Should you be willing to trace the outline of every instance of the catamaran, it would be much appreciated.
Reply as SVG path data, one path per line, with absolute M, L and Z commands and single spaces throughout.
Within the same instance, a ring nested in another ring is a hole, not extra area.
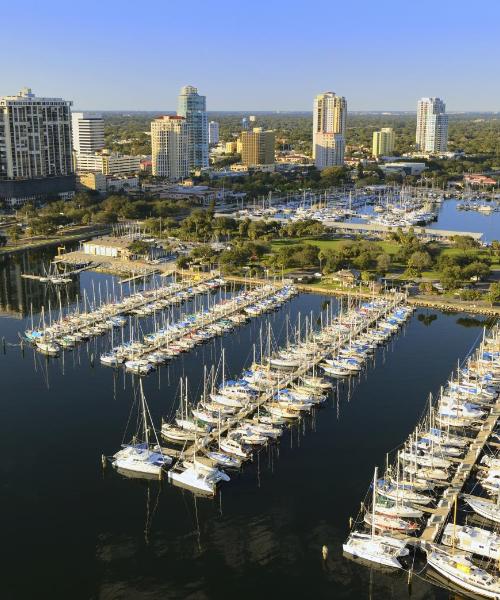
M 172 463 L 172 458 L 161 452 L 155 451 L 150 443 L 149 434 L 150 428 L 148 423 L 151 419 L 144 394 L 141 380 L 139 384 L 141 411 L 140 409 L 141 419 L 139 427 L 142 432 L 142 442 L 135 438 L 130 444 L 124 444 L 118 452 L 114 454 L 111 463 L 113 467 L 123 474 L 129 476 L 137 476 L 147 478 L 160 478 L 164 468 Z M 160 447 L 154 428 L 152 428 L 156 442 L 155 447 Z

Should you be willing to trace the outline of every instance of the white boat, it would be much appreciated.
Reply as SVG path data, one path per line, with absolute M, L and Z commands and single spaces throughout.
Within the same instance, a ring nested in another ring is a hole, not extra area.
M 188 489 L 196 493 L 204 495 L 214 496 L 217 489 L 217 484 L 221 481 L 229 481 L 229 476 L 222 471 L 216 468 L 207 466 L 199 462 L 195 457 L 194 462 L 186 463 L 173 470 L 168 471 L 168 480 L 175 485 Z
M 355 532 L 351 532 L 347 540 L 343 545 L 344 552 L 352 556 L 356 557 L 386 566 L 397 568 L 403 568 L 399 559 L 409 554 L 405 541 L 397 540 L 393 538 L 375 534 L 375 521 L 373 520 L 370 534 Z M 376 487 L 378 469 L 375 467 L 373 485 L 373 508 L 375 505 L 376 501 L 377 485 Z
M 399 559 L 409 554 L 409 550 L 406 547 L 406 542 L 391 537 L 374 534 L 367 534 L 356 532 L 352 532 L 347 540 L 343 545 L 343 551 L 352 556 L 390 567 L 399 568 L 403 568 Z
M 444 530 L 442 538 L 442 544 L 463 550 L 491 559 L 498 561 L 500 558 L 500 536 L 498 533 L 482 528 L 465 525 L 464 526 L 448 523 Z
M 364 516 L 364 520 L 368 525 L 376 527 L 374 529 L 382 530 L 387 529 L 391 530 L 409 532 L 416 531 L 420 528 L 419 524 L 413 521 L 407 521 L 402 518 L 381 514 L 366 512 Z
M 242 464 L 241 460 L 235 456 L 231 456 L 222 452 L 216 451 L 207 451 L 206 454 L 208 458 L 209 458 L 221 466 L 228 468 L 232 468 L 239 469 Z
M 496 600 L 500 600 L 500 579 L 487 571 L 475 565 L 471 559 L 472 554 L 460 552 L 460 553 L 452 552 L 444 546 L 435 545 L 430 545 L 427 551 L 427 561 L 430 566 L 446 578 L 459 586 L 480 596 Z
M 470 496 L 464 496 L 464 499 L 466 502 L 476 513 L 485 518 L 500 524 L 500 506 L 496 503 L 478 497 Z
M 380 502 L 377 500 L 375 507 L 375 512 L 386 516 L 393 517 L 416 519 L 421 518 L 424 513 L 420 510 L 413 507 L 407 504 L 401 503 L 394 503 Z
M 161 478 L 163 469 L 172 463 L 172 459 L 167 455 L 157 451 L 150 445 L 149 436 L 150 427 L 148 423 L 149 410 L 147 406 L 141 381 L 139 386 L 141 403 L 141 417 L 139 425 L 139 431 L 142 430 L 142 441 L 124 445 L 111 459 L 112 466 L 124 475 L 149 478 Z M 156 447 L 160 447 L 158 440 L 155 433 Z
M 45 354 L 51 355 L 55 355 L 59 353 L 60 347 L 56 343 L 51 341 L 40 340 L 36 342 L 36 348 L 41 352 Z
M 236 456 L 243 459 L 247 459 L 250 457 L 250 453 L 246 451 L 243 447 L 237 440 L 230 438 L 221 438 L 219 441 L 219 446 L 221 450 L 230 455 Z

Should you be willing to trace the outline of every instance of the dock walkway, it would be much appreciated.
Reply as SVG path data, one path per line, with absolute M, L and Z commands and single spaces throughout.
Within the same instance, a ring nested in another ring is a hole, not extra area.
M 419 538 L 421 542 L 425 543 L 434 542 L 437 538 L 444 527 L 458 497 L 462 490 L 464 485 L 471 474 L 472 470 L 492 433 L 500 415 L 500 395 L 493 406 L 489 415 L 480 428 L 476 437 L 470 445 L 466 456 L 458 468 L 452 480 L 450 485 L 445 491 L 436 508 L 434 513 L 429 519 L 427 525 Z
M 285 373 L 282 381 L 280 387 L 285 388 L 306 374 L 330 355 L 334 353 L 353 339 L 363 331 L 371 326 L 380 319 L 394 311 L 394 309 L 404 301 L 404 297 L 400 296 L 392 299 L 392 302 L 385 306 L 368 320 L 355 327 L 347 334 L 338 337 L 336 341 L 329 347 L 327 351 L 318 352 L 316 356 L 311 360 L 307 361 L 297 369 L 290 373 Z M 240 421 L 250 417 L 261 407 L 271 400 L 276 390 L 273 389 L 269 391 L 261 394 L 256 402 L 245 408 L 232 418 L 229 418 L 220 428 L 216 428 L 207 435 L 194 443 L 185 451 L 185 457 L 192 457 L 196 452 L 202 452 L 207 449 L 210 444 L 226 433 L 233 427 L 237 426 Z

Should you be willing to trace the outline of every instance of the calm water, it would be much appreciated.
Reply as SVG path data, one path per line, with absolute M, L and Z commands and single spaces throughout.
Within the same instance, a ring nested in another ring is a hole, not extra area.
M 428 227 L 447 230 L 456 230 L 472 232 L 483 232 L 483 241 L 490 242 L 496 239 L 500 239 L 500 212 L 494 212 L 489 214 L 485 214 L 477 211 L 469 211 L 457 210 L 456 205 L 460 202 L 456 200 L 445 200 L 439 207 L 438 218 L 437 222 L 431 223 Z
M 58 360 L 48 360 L 30 350 L 8 345 L 0 360 L 2 444 L 0 512 L 3 547 L 1 597 L 6 599 L 57 598 L 87 599 L 256 598 L 409 598 L 404 574 L 384 574 L 343 559 L 341 545 L 347 534 L 349 516 L 355 516 L 368 487 L 375 463 L 383 465 L 386 452 L 403 441 L 423 411 L 429 391 L 437 391 L 459 358 L 468 352 L 482 330 L 472 321 L 457 321 L 461 316 L 419 311 L 387 348 L 376 353 L 375 362 L 358 380 L 342 385 L 326 407 L 283 436 L 280 444 L 258 454 L 252 464 L 222 487 L 217 500 L 197 499 L 190 493 L 164 483 L 131 481 L 101 467 L 101 454 L 112 455 L 120 446 L 133 401 L 134 383 L 131 376 L 92 364 L 90 358 L 110 343 L 105 337 L 66 354 Z M 193 399 L 199 394 L 204 366 L 218 360 L 223 346 L 226 350 L 228 372 L 235 375 L 252 359 L 252 346 L 268 318 L 261 318 L 194 351 L 145 379 L 145 391 L 155 423 L 175 410 L 179 376 L 188 375 Z M 8 315 L 0 320 L 0 334 L 13 344 L 30 319 L 17 312 L 17 297 L 31 303 L 25 280 L 17 280 L 10 264 L 4 264 L 0 273 L 3 289 L 12 290 Z M 287 315 L 293 325 L 299 312 L 317 316 L 331 299 L 303 294 L 269 317 L 276 341 L 285 340 Z M 70 301 L 100 285 L 113 281 L 108 276 L 84 273 L 67 297 Z M 447 599 L 447 593 L 415 577 L 412 598 Z M 330 548 L 326 564 L 320 557 L 323 543 Z M 42 288 L 31 293 L 42 299 L 48 292 Z M 7 314 L 3 295 L 0 308 Z

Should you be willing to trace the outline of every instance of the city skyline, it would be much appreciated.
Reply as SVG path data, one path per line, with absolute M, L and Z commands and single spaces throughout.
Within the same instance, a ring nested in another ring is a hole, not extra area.
M 465 18 L 459 2 L 450 7 L 425 0 L 409 15 L 406 7 L 392 0 L 376 4 L 338 5 L 320 0 L 313 11 L 310 5 L 296 6 L 292 12 L 282 0 L 272 4 L 254 3 L 251 10 L 223 0 L 214 7 L 195 0 L 189 18 L 189 44 L 185 44 L 185 28 L 171 28 L 165 35 L 163 15 L 171 22 L 181 22 L 185 6 L 173 1 L 168 7 L 154 0 L 145 11 L 114 10 L 113 3 L 102 5 L 90 0 L 85 5 L 68 7 L 57 0 L 46 6 L 29 0 L 22 8 L 12 3 L 3 8 L 5 23 L 23 22 L 22 45 L 15 27 L 5 27 L 3 42 L 6 48 L 17 48 L 3 64 L 0 95 L 9 95 L 23 87 L 32 87 L 41 96 L 73 99 L 75 110 L 159 111 L 174 110 L 178 89 L 189 83 L 196 85 L 208 99 L 207 111 L 309 111 L 311 97 L 330 89 L 348 97 L 351 111 L 414 111 L 415 98 L 433 96 L 447 98 L 448 112 L 500 111 L 500 83 L 494 76 L 500 43 L 495 32 L 500 6 L 492 0 L 480 0 Z M 228 35 L 233 37 L 235 52 L 224 52 Z M 249 17 L 264 7 L 257 30 L 253 19 Z M 256 43 L 248 46 L 238 43 L 251 33 Z M 468 88 L 480 90 L 479 94 L 464 94 L 464 78 Z M 436 45 L 423 43 L 424 38 L 438 40 L 440 52 L 436 52 Z M 336 24 L 334 44 L 331 35 L 332 18 Z M 62 51 L 62 39 L 68 40 L 68 51 Z M 26 10 L 31 15 L 29 20 L 22 19 Z

